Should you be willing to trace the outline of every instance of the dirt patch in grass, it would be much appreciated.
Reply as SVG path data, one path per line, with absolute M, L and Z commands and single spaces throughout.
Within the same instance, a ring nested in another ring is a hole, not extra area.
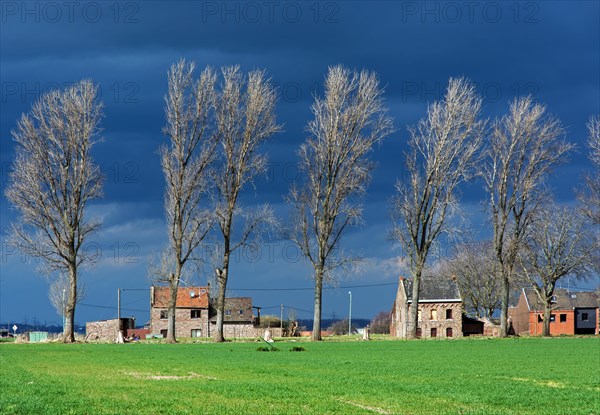
M 351 405 L 367 411 L 374 412 L 379 414 L 388 415 L 392 414 L 392 412 L 390 412 L 382 408 L 364 405 L 359 403 L 347 400 L 344 400 L 340 399 L 339 401 L 343 403 Z
M 126 372 L 125 374 L 139 379 L 158 380 L 181 380 L 197 378 L 201 378 L 211 380 L 217 380 L 217 378 L 192 372 L 190 372 L 186 375 L 168 375 L 147 373 L 131 372 Z

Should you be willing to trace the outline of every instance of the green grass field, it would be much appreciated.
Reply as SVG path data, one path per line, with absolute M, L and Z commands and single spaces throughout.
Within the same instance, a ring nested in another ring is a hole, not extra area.
M 277 342 L 278 352 L 257 352 L 262 343 L 132 344 L 0 344 L 0 414 L 362 414 L 366 413 L 393 414 L 600 414 L 600 338 L 520 338 L 437 341 L 391 341 L 387 340 L 309 343 Z M 288 351 L 295 346 L 305 347 L 303 352 Z

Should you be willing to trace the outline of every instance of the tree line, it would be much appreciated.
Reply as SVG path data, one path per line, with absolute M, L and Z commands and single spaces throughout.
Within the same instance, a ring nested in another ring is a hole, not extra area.
M 362 222 L 362 204 L 375 164 L 369 156 L 376 145 L 397 132 L 384 102 L 384 90 L 375 72 L 350 70 L 340 65 L 330 67 L 325 77 L 323 94 L 315 96 L 306 130 L 308 137 L 297 151 L 300 173 L 286 197 L 291 212 L 289 226 L 284 227 L 267 204 L 253 208 L 241 205 L 240 196 L 267 168 L 267 156 L 259 151 L 266 141 L 283 130 L 276 118 L 277 91 L 264 69 L 244 73 L 239 66 L 207 67 L 196 77 L 194 63 L 181 60 L 172 65 L 167 74 L 168 92 L 164 98 L 166 142 L 158 148 L 165 181 L 164 209 L 169 245 L 148 265 L 151 278 L 170 287 L 167 342 L 176 342 L 175 309 L 179 284 L 194 273 L 195 254 L 210 235 L 219 239 L 215 265 L 217 325 L 214 341 L 223 342 L 224 305 L 232 253 L 277 231 L 296 243 L 314 272 L 314 323 L 312 340 L 321 341 L 322 284 L 350 271 L 361 259 L 341 249 L 344 233 Z M 557 281 L 567 275 L 584 275 L 598 260 L 597 227 L 600 222 L 599 176 L 588 176 L 585 188 L 578 189 L 580 207 L 562 208 L 553 203 L 546 179 L 554 166 L 564 161 L 574 146 L 567 141 L 560 120 L 546 113 L 546 107 L 529 97 L 514 99 L 504 116 L 491 121 L 482 116 L 482 99 L 467 78 L 450 78 L 444 97 L 428 105 L 425 116 L 409 129 L 408 148 L 402 161 L 408 177 L 396 183 L 390 238 L 400 243 L 409 260 L 413 281 L 412 304 L 418 304 L 421 277 L 432 270 L 430 251 L 441 235 L 454 233 L 450 218 L 460 210 L 460 184 L 480 179 L 487 194 L 486 210 L 493 237 L 476 250 L 458 250 L 457 256 L 447 259 L 440 269 L 458 277 L 468 305 L 486 315 L 501 305 L 501 335 L 507 336 L 507 311 L 511 286 L 520 278 L 527 278 L 546 307 L 549 321 L 550 299 Z M 61 281 L 50 290 L 53 303 L 59 304 L 66 317 L 64 342 L 74 342 L 74 312 L 82 291 L 78 285 L 80 269 L 91 261 L 81 246 L 101 225 L 86 216 L 87 203 L 102 196 L 103 175 L 90 152 L 99 139 L 103 105 L 98 96 L 98 86 L 86 79 L 65 89 L 46 93 L 18 121 L 12 134 L 17 146 L 6 195 L 19 215 L 11 229 L 11 242 L 29 255 L 42 258 L 43 271 Z M 596 168 L 600 166 L 600 118 L 589 120 L 590 157 Z M 409 307 L 409 318 L 402 330 L 405 337 L 416 337 L 417 306 Z

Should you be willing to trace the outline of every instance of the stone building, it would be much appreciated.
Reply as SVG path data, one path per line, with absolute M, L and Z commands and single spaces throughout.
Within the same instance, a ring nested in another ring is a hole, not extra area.
M 175 314 L 176 324 L 176 335 L 180 337 L 210 337 L 210 332 L 209 321 L 210 317 L 209 312 L 209 302 L 208 287 L 203 286 L 199 287 L 188 287 L 178 288 Z M 150 290 L 151 301 L 150 322 L 150 327 L 151 333 L 162 333 L 166 338 L 168 323 L 168 317 L 167 312 L 170 292 L 169 287 L 158 287 L 152 286 Z
M 186 287 L 178 289 L 175 318 L 176 318 L 176 336 L 181 337 L 211 337 L 216 329 L 216 309 L 209 295 L 208 286 Z M 250 297 L 225 298 L 224 322 L 223 329 L 225 338 L 248 337 L 261 337 L 264 330 L 257 327 L 259 323 L 259 317 L 255 317 L 253 311 L 252 301 Z M 160 333 L 166 337 L 168 321 L 167 311 L 168 307 L 169 287 L 153 287 L 151 289 L 151 304 L 150 329 L 152 333 Z
M 249 337 L 257 337 L 265 330 L 256 328 L 260 321 L 253 315 L 252 299 L 249 297 L 239 297 L 235 298 L 225 298 L 224 316 L 223 333 L 226 338 Z M 212 333 L 216 330 L 216 310 L 213 310 L 213 314 L 210 319 Z
M 428 338 L 442 337 L 443 338 L 462 337 L 462 325 L 463 305 L 456 282 L 450 278 L 421 277 L 420 296 L 418 306 L 418 316 L 417 337 Z M 405 338 L 407 331 L 408 311 L 412 303 L 412 280 L 400 277 L 396 298 L 391 312 L 390 335 L 396 337 Z
M 92 340 L 109 341 L 111 342 L 116 341 L 118 335 L 119 325 L 119 319 L 110 319 L 108 320 L 104 320 L 88 322 L 86 324 L 86 340 Z M 121 318 L 121 328 L 124 333 L 135 328 L 135 319 L 131 318 Z

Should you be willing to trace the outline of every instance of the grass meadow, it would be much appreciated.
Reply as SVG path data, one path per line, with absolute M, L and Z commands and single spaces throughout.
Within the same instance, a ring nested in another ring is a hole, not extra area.
M 0 344 L 0 414 L 369 414 L 583 414 L 600 414 L 600 337 L 582 338 L 546 338 L 422 340 L 403 341 L 381 340 L 368 341 L 276 342 L 277 352 L 256 351 L 263 344 L 254 342 L 163 344 L 159 343 L 107 344 Z M 304 347 L 304 352 L 289 351 L 296 346 Z

